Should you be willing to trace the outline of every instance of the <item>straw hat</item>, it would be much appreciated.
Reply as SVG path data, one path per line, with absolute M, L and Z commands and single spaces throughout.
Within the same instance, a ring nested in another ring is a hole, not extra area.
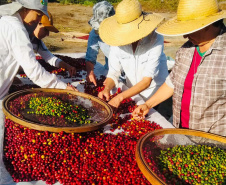
M 226 18 L 226 11 L 223 11 L 219 9 L 218 5 L 217 0 L 180 0 L 177 11 L 177 16 L 170 20 L 166 22 L 158 28 L 156 32 L 163 35 L 170 36 L 176 36 L 189 34 L 195 32 L 204 28 L 221 19 Z
M 116 46 L 120 46 L 130 44 L 145 37 L 151 33 L 164 18 L 161 16 L 156 14 L 150 13 L 150 14 L 143 12 L 142 11 L 140 3 L 136 0 L 123 0 L 123 1 L 119 3 L 116 9 L 116 13 L 115 15 L 105 19 L 100 25 L 99 32 L 100 36 L 103 41 L 109 45 Z
M 40 23 L 42 23 L 43 26 L 48 30 L 52 32 L 58 33 L 60 31 L 55 27 L 53 25 L 53 19 L 51 13 L 48 11 L 49 18 L 45 15 L 42 16 Z

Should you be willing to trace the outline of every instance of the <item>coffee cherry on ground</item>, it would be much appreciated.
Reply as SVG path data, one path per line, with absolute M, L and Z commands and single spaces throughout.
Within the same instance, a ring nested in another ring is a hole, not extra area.
M 149 184 L 149 183 L 138 168 L 135 158 L 135 150 L 137 142 L 137 139 L 124 134 L 124 133 L 116 135 L 110 134 L 104 134 L 102 130 L 81 134 L 68 134 L 63 132 L 57 133 L 43 132 L 30 129 L 21 126 L 6 118 L 6 123 L 4 153 L 4 159 L 7 170 L 9 171 L 15 181 L 45 180 L 49 185 L 58 181 L 62 184 L 74 183 L 79 184 L 145 184 Z
M 103 130 L 80 134 L 68 134 L 63 132 L 57 133 L 43 132 L 29 129 L 19 125 L 6 118 L 5 127 L 4 159 L 6 167 L 16 182 L 22 181 L 43 180 L 48 184 L 52 184 L 58 181 L 62 184 L 121 184 L 149 184 L 149 183 L 138 168 L 135 158 L 135 150 L 138 139 L 149 131 L 161 128 L 155 123 L 150 123 L 150 121 L 145 121 L 135 122 L 130 116 L 120 117 L 121 113 L 130 113 L 129 107 L 134 105 L 133 100 L 124 102 L 124 109 L 119 109 L 114 114 L 114 118 L 110 124 L 125 129 L 125 132 L 116 135 L 103 133 Z M 26 103 L 19 98 L 13 102 L 13 106 L 10 107 L 14 114 L 19 115 L 21 110 L 14 107 L 24 107 Z M 29 100 L 30 96 L 25 96 L 23 100 Z M 133 127 L 136 123 L 138 127 Z M 139 132 L 139 126 L 141 131 L 143 132 Z
M 26 128 L 8 119 L 5 120 L 4 160 L 5 165 L 7 169 L 12 176 L 15 182 L 43 180 L 48 184 L 53 184 L 57 181 L 62 184 L 78 185 L 111 184 L 118 185 L 125 184 L 135 184 L 143 185 L 150 184 L 141 172 L 137 165 L 135 158 L 135 150 L 138 139 L 144 134 L 150 131 L 162 128 L 158 125 L 145 120 L 137 122 L 128 115 L 123 117 L 120 115 L 130 113 L 135 109 L 136 105 L 132 99 L 128 99 L 123 101 L 119 108 L 115 111 L 111 123 L 113 132 L 116 128 L 123 129 L 125 131 L 116 135 L 104 133 L 102 129 L 97 131 L 80 134 L 71 133 L 71 134 L 62 132 L 58 133 L 44 132 Z M 22 118 L 21 109 L 26 106 L 25 102 L 29 100 L 30 96 L 24 96 L 23 101 L 19 98 L 12 102 L 10 108 L 13 114 Z M 84 82 L 85 92 L 97 96 L 100 91 L 104 88 L 103 83 L 106 77 L 102 76 L 97 81 L 97 86 L 95 87 L 91 84 Z M 77 71 L 85 69 L 85 60 L 79 60 L 76 64 Z M 64 61 L 71 60 L 70 66 L 74 61 L 69 58 L 61 57 Z M 110 96 L 112 98 L 122 91 L 118 88 L 117 94 Z M 60 119 L 64 119 L 65 116 L 61 114 Z M 42 121 L 47 121 L 43 119 Z

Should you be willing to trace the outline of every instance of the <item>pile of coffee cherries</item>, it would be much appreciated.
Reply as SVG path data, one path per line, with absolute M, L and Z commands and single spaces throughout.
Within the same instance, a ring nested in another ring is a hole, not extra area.
M 217 147 L 213 147 L 205 145 L 193 145 L 183 146 L 179 145 L 162 151 L 158 158 L 159 158 L 159 166 L 163 173 L 167 179 L 175 179 L 178 177 L 183 181 L 189 184 L 224 184 L 226 179 L 226 151 L 221 149 Z M 171 170 L 172 174 L 167 173 Z
M 58 181 L 62 184 L 116 184 L 149 184 L 139 169 L 135 159 L 135 150 L 137 139 L 133 137 L 129 137 L 124 134 L 112 135 L 114 134 L 104 134 L 102 130 L 91 132 L 84 134 L 76 134 L 42 132 L 22 127 L 8 119 L 6 121 L 6 130 L 5 145 L 4 149 L 5 153 L 4 158 L 6 167 L 16 182 L 24 181 L 41 180 L 46 181 L 47 184 L 52 184 Z
M 59 132 L 61 133 L 53 133 L 45 131 L 38 131 L 24 127 L 6 118 L 5 123 L 4 160 L 6 167 L 12 176 L 15 182 L 43 180 L 48 184 L 53 184 L 58 181 L 62 184 L 79 185 L 97 185 L 101 184 L 105 185 L 112 184 L 116 185 L 127 184 L 136 184 L 143 185 L 150 184 L 141 172 L 137 165 L 135 158 L 135 150 L 138 139 L 144 134 L 150 131 L 162 128 L 158 125 L 145 120 L 131 120 L 130 113 L 135 109 L 136 105 L 132 99 L 125 99 L 122 103 L 119 108 L 114 110 L 113 118 L 109 124 L 112 126 L 112 134 L 104 133 L 102 129 L 93 132 L 89 132 L 81 134 Z M 85 82 L 85 92 L 97 96 L 100 91 L 104 88 L 103 83 L 106 77 L 102 77 L 96 81 L 98 85 L 95 87 L 91 84 Z M 119 134 L 113 134 L 115 129 L 123 130 Z M 21 114 L 19 109 L 13 113 L 17 116 Z M 122 91 L 118 89 L 117 94 L 110 96 L 112 98 Z M 21 104 L 20 99 L 13 104 Z M 22 103 L 21 107 L 25 106 Z
M 86 70 L 86 65 L 85 58 L 72 58 L 68 56 L 56 55 L 55 56 L 59 58 L 68 64 L 76 68 L 76 71 Z
M 103 133 L 103 130 L 81 134 L 67 133 L 62 132 L 58 133 L 43 132 L 29 129 L 19 125 L 8 119 L 6 121 L 4 156 L 5 164 L 8 170 L 16 182 L 24 181 L 41 180 L 46 181 L 47 184 L 52 184 L 58 181 L 63 184 L 127 184 L 149 184 L 149 183 L 138 168 L 135 158 L 135 149 L 138 138 L 136 134 L 127 134 L 130 133 L 135 133 L 133 124 L 141 125 L 145 121 L 134 121 L 128 122 L 128 117 L 124 117 L 116 126 L 125 125 L 129 126 L 126 131 L 116 135 Z M 155 124 L 154 125 L 149 123 L 150 125 L 144 124 L 143 127 L 146 132 L 161 128 Z M 119 108 L 115 115 L 120 115 Z M 117 116 L 112 120 L 118 120 Z M 113 125 L 116 123 L 112 122 L 110 123 Z M 145 133 L 140 134 L 140 136 Z
M 158 141 L 163 136 L 157 136 L 150 139 L 150 141 L 145 143 L 143 149 L 143 155 L 147 163 L 154 173 L 167 184 L 172 185 L 182 185 L 195 184 L 199 185 L 208 184 L 225 184 L 226 176 L 226 151 L 218 147 L 214 147 L 209 145 L 179 145 L 162 150 L 158 147 Z
M 55 97 L 31 97 L 31 98 L 28 102 L 28 107 L 32 110 L 27 111 L 27 114 L 32 114 L 50 116 L 57 116 L 65 119 L 71 122 L 75 122 L 81 124 L 86 124 L 89 122 L 90 124 L 90 120 L 87 119 L 91 117 L 88 115 L 87 109 L 80 105 L 72 105 L 59 99 Z

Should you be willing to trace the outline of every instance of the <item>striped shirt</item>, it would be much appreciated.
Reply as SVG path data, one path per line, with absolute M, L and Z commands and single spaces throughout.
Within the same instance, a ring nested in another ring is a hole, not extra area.
M 194 79 L 192 83 L 190 107 L 189 108 L 190 113 L 189 122 L 189 128 L 192 129 L 199 130 L 216 134 L 226 136 L 226 28 L 223 26 L 221 33 L 217 37 L 212 45 L 203 57 L 198 67 L 196 74 L 194 75 Z M 179 49 L 176 56 L 175 65 L 172 71 L 166 80 L 167 85 L 174 88 L 173 103 L 173 123 L 176 128 L 180 127 L 181 102 L 184 89 L 184 83 L 192 62 L 195 50 L 195 46 L 189 41 L 188 41 Z

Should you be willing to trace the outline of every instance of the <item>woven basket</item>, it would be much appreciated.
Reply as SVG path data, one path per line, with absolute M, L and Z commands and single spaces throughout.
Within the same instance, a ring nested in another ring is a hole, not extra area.
M 3 101 L 3 111 L 6 117 L 11 120 L 23 126 L 28 127 L 28 128 L 42 131 L 59 132 L 63 131 L 69 133 L 78 133 L 91 131 L 96 130 L 101 128 L 105 125 L 112 119 L 113 111 L 112 109 L 107 103 L 100 99 L 91 95 L 84 93 L 72 91 L 57 89 L 42 89 L 37 88 L 35 89 L 30 89 L 18 91 L 11 94 L 6 97 Z M 33 120 L 32 121 L 25 118 L 22 118 L 18 116 L 13 114 L 10 110 L 9 103 L 16 98 L 29 94 L 33 94 L 31 93 L 51 93 L 68 94 L 75 97 L 80 97 L 86 100 L 86 99 L 93 103 L 96 107 L 101 107 L 101 111 L 105 111 L 105 114 L 102 120 L 88 124 L 83 124 L 78 126 L 66 127 L 59 127 L 55 125 L 49 125 L 37 122 Z
M 140 138 L 137 144 L 136 151 L 135 156 L 136 154 L 136 159 L 139 167 L 141 171 L 150 183 L 156 185 L 166 185 L 166 184 L 150 167 L 146 161 L 144 156 L 143 153 L 143 149 L 144 147 L 148 142 L 152 144 L 152 146 L 154 145 L 158 146 L 158 147 L 151 149 L 152 153 L 152 157 L 155 158 L 158 154 L 160 150 L 170 148 L 168 147 L 173 147 L 177 145 L 188 145 L 190 141 L 193 144 L 203 144 L 213 146 L 213 145 L 223 149 L 226 149 L 226 138 L 224 137 L 208 133 L 194 130 L 186 129 L 159 129 L 161 130 L 156 130 L 152 132 L 148 133 Z

